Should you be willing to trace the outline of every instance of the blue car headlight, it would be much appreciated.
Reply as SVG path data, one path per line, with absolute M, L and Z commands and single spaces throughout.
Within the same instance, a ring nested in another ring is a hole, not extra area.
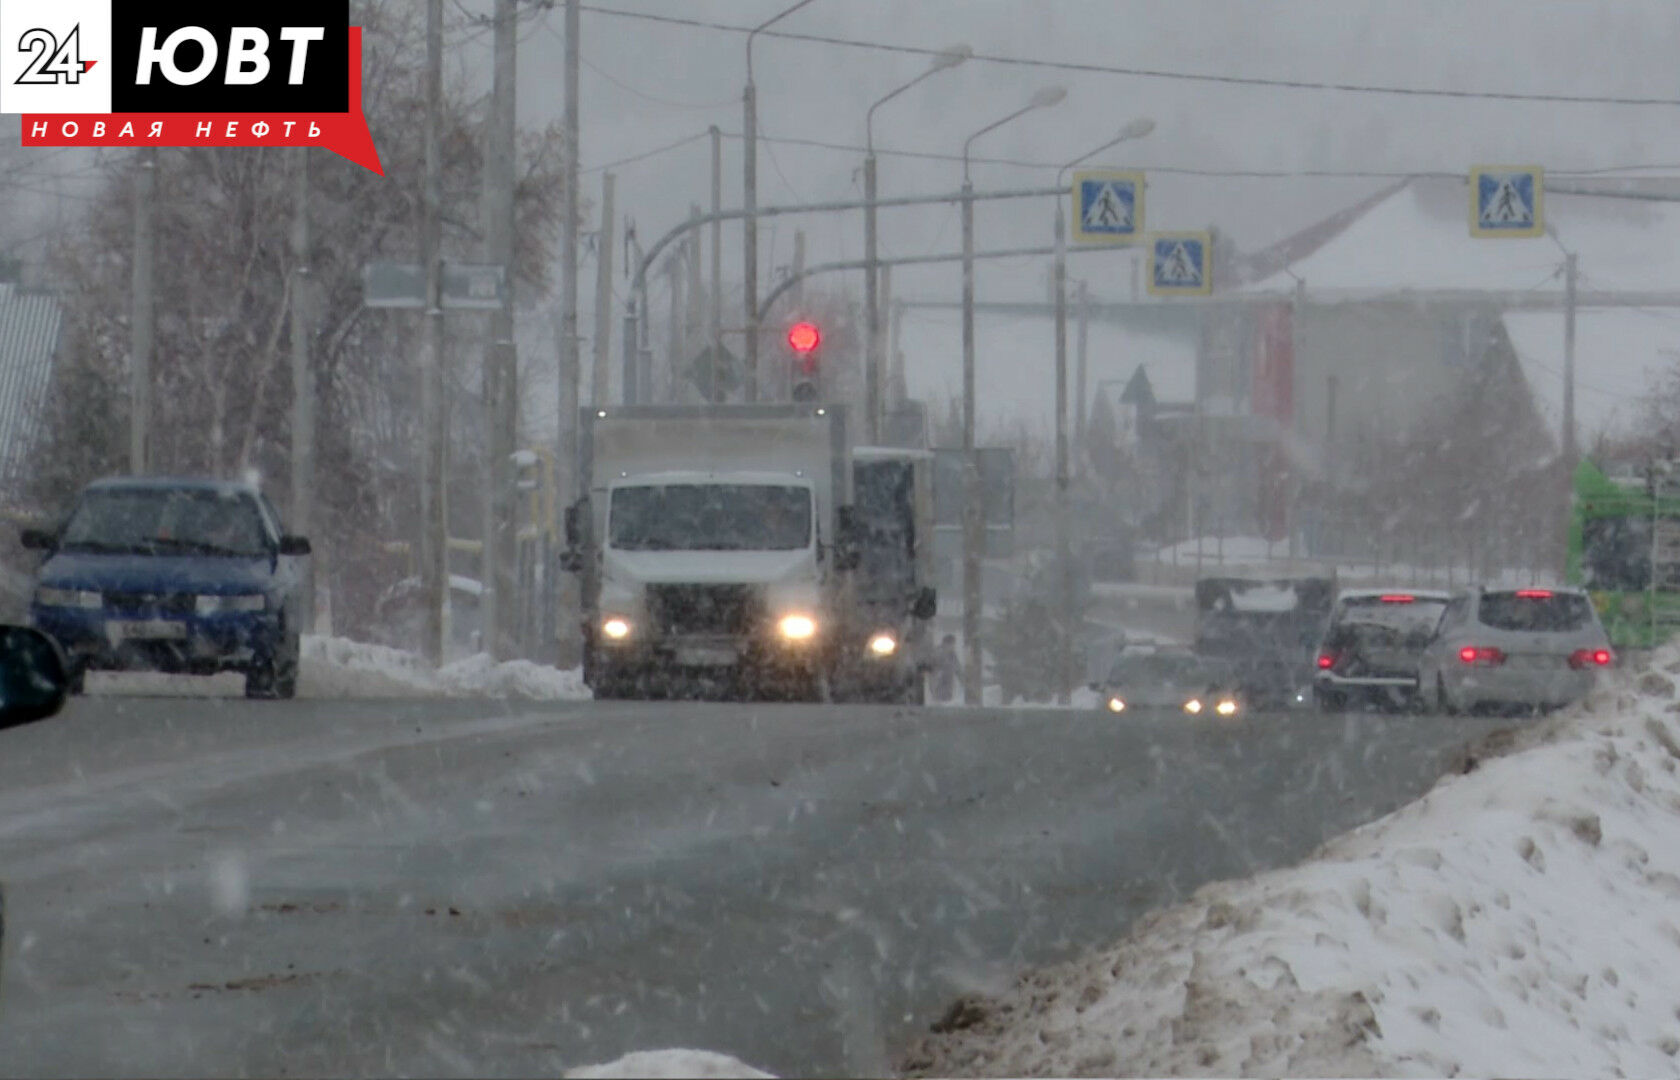
M 101 608 L 103 603 L 102 594 L 97 591 L 60 588 L 44 586 L 37 589 L 34 599 L 36 604 L 46 607 L 75 608 L 94 610 Z
M 221 595 L 197 595 L 195 605 L 195 613 L 201 616 L 234 613 L 259 612 L 266 609 L 266 599 L 264 594 L 253 594 Z

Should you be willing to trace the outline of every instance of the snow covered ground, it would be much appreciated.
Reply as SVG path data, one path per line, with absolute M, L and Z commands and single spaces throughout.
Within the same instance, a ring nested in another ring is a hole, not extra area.
M 300 697 L 323 699 L 484 697 L 542 701 L 557 700 L 589 700 L 592 696 L 578 669 L 561 670 L 522 659 L 498 663 L 485 653 L 466 657 L 434 670 L 417 654 L 340 637 L 304 636 L 299 688 Z M 243 692 L 243 677 L 234 673 L 202 678 L 144 673 L 89 673 L 88 689 L 91 694 L 152 694 L 172 696 L 240 696 Z
M 607 1064 L 570 1069 L 564 1075 L 569 1080 L 624 1080 L 668 1078 L 690 1078 L 694 1080 L 756 1080 L 773 1076 L 753 1068 L 730 1056 L 708 1051 L 674 1049 L 668 1050 L 633 1052 Z
M 1143 918 L 1124 941 L 1064 965 L 1023 975 L 1005 996 L 960 1000 L 903 1063 L 910 1074 L 993 1075 L 1655 1076 L 1680 1074 L 1680 843 L 1680 706 L 1675 699 L 1680 650 L 1670 649 L 1642 677 L 1605 689 L 1584 707 L 1523 730 L 1501 747 L 1487 747 L 1418 802 L 1332 842 L 1298 867 L 1203 887 L 1189 901 Z

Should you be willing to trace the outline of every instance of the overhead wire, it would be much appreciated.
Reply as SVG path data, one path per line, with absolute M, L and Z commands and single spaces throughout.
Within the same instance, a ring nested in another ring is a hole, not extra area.
M 1640 97 L 1418 87 L 1189 72 L 975 52 L 969 59 L 973 61 L 1058 71 L 1237 86 L 1466 100 L 1492 100 L 1550 104 L 1599 104 L 1641 106 L 1680 106 L 1680 98 Z M 771 29 L 759 31 L 763 36 L 819 44 L 928 57 L 941 56 L 941 49 L 798 31 Z M 585 3 L 580 10 L 594 14 L 740 34 L 752 33 L 753 27 L 688 17 L 608 8 Z

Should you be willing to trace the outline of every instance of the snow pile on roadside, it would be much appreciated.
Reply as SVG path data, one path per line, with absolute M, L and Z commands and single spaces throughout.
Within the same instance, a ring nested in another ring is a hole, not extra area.
M 303 638 L 300 677 L 300 695 L 315 698 L 455 697 L 487 697 L 545 701 L 590 699 L 591 694 L 577 669 L 564 671 L 523 660 L 496 663 L 488 654 L 479 654 L 454 662 L 434 671 L 419 655 L 392 648 L 340 638 L 307 635 Z
M 1186 902 L 1143 918 L 1121 944 L 1024 977 L 1000 999 L 961 998 L 902 1062 L 912 1075 L 1533 1075 L 1673 1075 L 1680 1071 L 1680 997 L 1672 974 L 1680 959 L 1680 710 L 1671 674 L 1680 673 L 1680 651 L 1669 649 L 1638 682 L 1602 692 L 1593 703 L 1472 753 L 1464 768 L 1407 808 L 1331 842 L 1298 867 L 1203 887 Z
M 637 1078 L 664 1080 L 760 1080 L 774 1075 L 757 1070 L 730 1056 L 708 1051 L 675 1049 L 667 1050 L 632 1052 L 613 1062 L 569 1070 L 563 1075 L 570 1080 L 615 1080 Z

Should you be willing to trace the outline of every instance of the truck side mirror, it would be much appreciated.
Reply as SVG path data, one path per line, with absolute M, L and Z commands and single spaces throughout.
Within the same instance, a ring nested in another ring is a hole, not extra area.
M 294 535 L 283 535 L 280 539 L 278 547 L 279 554 L 285 556 L 306 556 L 311 554 L 311 544 L 307 538 Z
M 860 526 L 855 513 L 855 508 L 851 506 L 837 507 L 836 534 L 833 545 L 835 556 L 835 566 L 841 570 L 854 570 L 861 564 Z
M 558 559 L 558 563 L 561 570 L 568 573 L 578 573 L 583 569 L 584 561 L 581 552 L 574 549 L 570 549 L 560 552 Z
M 937 614 L 937 590 L 930 586 L 924 586 L 917 594 L 912 604 L 911 611 L 912 616 L 918 620 L 930 620 Z
M 566 543 L 569 548 L 577 548 L 581 542 L 580 529 L 580 514 L 581 500 L 566 507 L 564 511 L 564 535 Z
M 20 545 L 27 550 L 48 551 L 55 547 L 55 538 L 53 534 L 47 531 L 38 529 L 23 529 L 20 534 Z

